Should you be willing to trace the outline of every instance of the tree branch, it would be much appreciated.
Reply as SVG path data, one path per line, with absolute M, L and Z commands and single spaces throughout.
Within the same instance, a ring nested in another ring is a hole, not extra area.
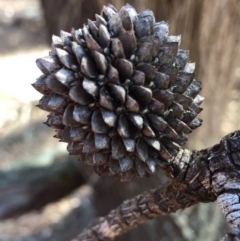
M 190 206 L 200 202 L 210 202 L 215 201 L 218 197 L 218 202 L 232 228 L 232 233 L 225 236 L 221 241 L 230 241 L 239 240 L 240 234 L 240 200 L 239 196 L 240 184 L 240 131 L 237 131 L 223 138 L 220 143 L 211 148 L 199 151 L 191 151 L 184 149 L 180 150 L 178 155 L 170 162 L 171 164 L 165 172 L 174 177 L 173 180 L 155 189 L 143 193 L 131 199 L 125 201 L 117 208 L 104 217 L 96 219 L 93 223 L 78 236 L 74 241 L 96 241 L 111 240 L 140 224 L 156 217 L 161 214 L 165 215 Z
M 78 236 L 77 241 L 87 241 L 110 240 L 122 234 L 136 226 L 160 215 L 166 215 L 179 209 L 183 209 L 199 202 L 211 202 L 217 199 L 219 205 L 226 217 L 227 221 L 232 228 L 232 232 L 224 237 L 221 241 L 229 241 L 238 240 L 240 236 L 240 149 L 240 131 L 237 131 L 223 138 L 220 143 L 211 148 L 199 151 L 192 151 L 185 149 L 181 149 L 176 157 L 169 161 L 169 166 L 164 168 L 165 173 L 173 179 L 163 185 L 139 195 L 122 203 L 118 208 L 112 211 L 105 217 L 97 219 L 86 229 Z M 64 162 L 54 164 L 49 167 L 41 168 L 33 168 L 16 171 L 6 174 L 0 173 L 0 217 L 1 219 L 18 215 L 30 210 L 37 209 L 66 195 L 85 182 L 86 178 L 80 174 L 75 165 L 70 159 Z
M 122 234 L 138 225 L 156 217 L 161 214 L 166 215 L 176 211 L 190 206 L 195 204 L 199 202 L 199 197 L 197 193 L 186 185 L 180 183 L 173 180 L 157 188 L 143 193 L 131 199 L 125 201 L 116 209 L 110 212 L 106 217 L 102 218 L 96 219 L 91 226 L 82 232 L 76 240 L 81 241 L 87 241 L 110 240 Z

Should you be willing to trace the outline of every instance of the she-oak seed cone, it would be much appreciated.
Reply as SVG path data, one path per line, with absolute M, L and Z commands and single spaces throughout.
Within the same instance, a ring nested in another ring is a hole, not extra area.
M 96 15 L 96 21 L 88 20 L 88 24 L 77 30 L 73 29 L 71 33 L 61 31 L 60 37 L 52 36 L 52 49 L 48 56 L 36 60 L 37 66 L 43 73 L 32 86 L 44 96 L 40 99 L 38 107 L 50 113 L 45 124 L 57 130 L 55 137 L 68 144 L 67 149 L 71 155 L 79 155 L 81 160 L 88 165 L 92 165 L 98 174 L 108 174 L 117 178 L 122 181 L 129 181 L 135 176 L 149 176 L 157 170 L 168 168 L 170 160 L 177 154 L 180 147 L 186 143 L 189 134 L 203 122 L 196 116 L 202 110 L 199 106 L 204 99 L 199 94 L 201 87 L 201 82 L 194 80 L 194 73 L 195 63 L 188 63 L 189 51 L 179 49 L 180 36 L 168 36 L 168 22 L 155 22 L 154 12 L 147 10 L 139 14 L 128 3 L 118 12 L 112 5 L 104 6 L 101 15 Z

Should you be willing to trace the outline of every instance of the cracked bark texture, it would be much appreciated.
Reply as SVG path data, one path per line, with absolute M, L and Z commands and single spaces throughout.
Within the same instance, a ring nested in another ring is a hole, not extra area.
M 152 190 L 143 193 L 131 199 L 125 201 L 117 208 L 111 211 L 107 216 L 97 219 L 77 237 L 74 241 L 94 241 L 111 240 L 140 224 L 161 215 L 166 215 L 176 211 L 193 205 L 199 202 L 210 202 L 217 201 L 232 229 L 231 233 L 224 236 L 220 241 L 236 241 L 240 240 L 240 204 L 239 200 L 240 180 L 239 170 L 240 160 L 240 131 L 236 131 L 223 138 L 220 143 L 210 148 L 199 151 L 190 151 L 186 149 L 182 149 L 174 159 L 169 162 L 169 167 L 163 171 L 172 178 L 172 180 Z
M 240 241 L 240 200 L 239 196 L 240 186 L 240 172 L 239 168 L 240 164 L 240 132 L 235 132 L 225 137 L 221 142 L 221 143 L 213 147 L 211 152 L 209 158 L 210 165 L 209 166 L 212 173 L 212 183 L 213 189 L 217 196 L 217 202 L 225 216 L 227 221 L 232 229 L 232 233 L 227 235 L 220 240 L 223 241 Z

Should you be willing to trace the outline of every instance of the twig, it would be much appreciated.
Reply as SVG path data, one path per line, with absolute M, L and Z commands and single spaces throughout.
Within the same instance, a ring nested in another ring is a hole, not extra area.
M 106 217 L 97 219 L 93 223 L 89 228 L 82 232 L 76 240 L 81 241 L 92 241 L 105 240 L 112 239 L 122 234 L 138 225 L 156 217 L 161 214 L 166 215 L 181 209 L 188 207 L 197 203 L 198 201 L 198 194 L 193 190 L 186 185 L 180 183 L 173 180 L 157 188 L 143 193 L 131 199 L 125 201 L 116 209 L 110 212 Z
M 232 228 L 232 233 L 225 236 L 221 241 L 233 241 L 235 237 L 240 238 L 240 200 L 239 196 L 240 184 L 240 131 L 236 131 L 222 139 L 220 143 L 211 148 L 205 150 L 192 152 L 185 150 L 179 150 L 183 153 L 192 153 L 189 155 L 178 155 L 178 160 L 172 161 L 171 166 L 172 173 L 168 173 L 175 177 L 173 180 L 155 189 L 143 193 L 132 199 L 126 200 L 117 208 L 111 211 L 107 216 L 97 219 L 73 241 L 96 241 L 111 240 L 140 224 L 156 217 L 161 214 L 165 215 L 190 206 L 200 202 L 210 202 L 215 201 L 218 197 L 218 203 L 225 214 L 228 222 Z M 181 165 L 182 169 L 176 169 L 182 161 L 186 165 Z

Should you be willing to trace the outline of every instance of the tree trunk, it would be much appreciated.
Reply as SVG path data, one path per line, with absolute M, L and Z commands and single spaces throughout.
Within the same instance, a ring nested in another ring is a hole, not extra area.
M 87 19 L 93 19 L 95 14 L 99 12 L 99 6 L 98 1 L 92 0 L 71 0 L 67 1 L 63 0 L 56 0 L 52 1 L 46 0 L 41 0 L 44 16 L 48 32 L 48 36 L 50 41 L 52 34 L 59 35 L 60 30 L 62 30 L 70 32 L 72 27 L 76 29 L 82 28 L 83 24 L 87 22 Z

